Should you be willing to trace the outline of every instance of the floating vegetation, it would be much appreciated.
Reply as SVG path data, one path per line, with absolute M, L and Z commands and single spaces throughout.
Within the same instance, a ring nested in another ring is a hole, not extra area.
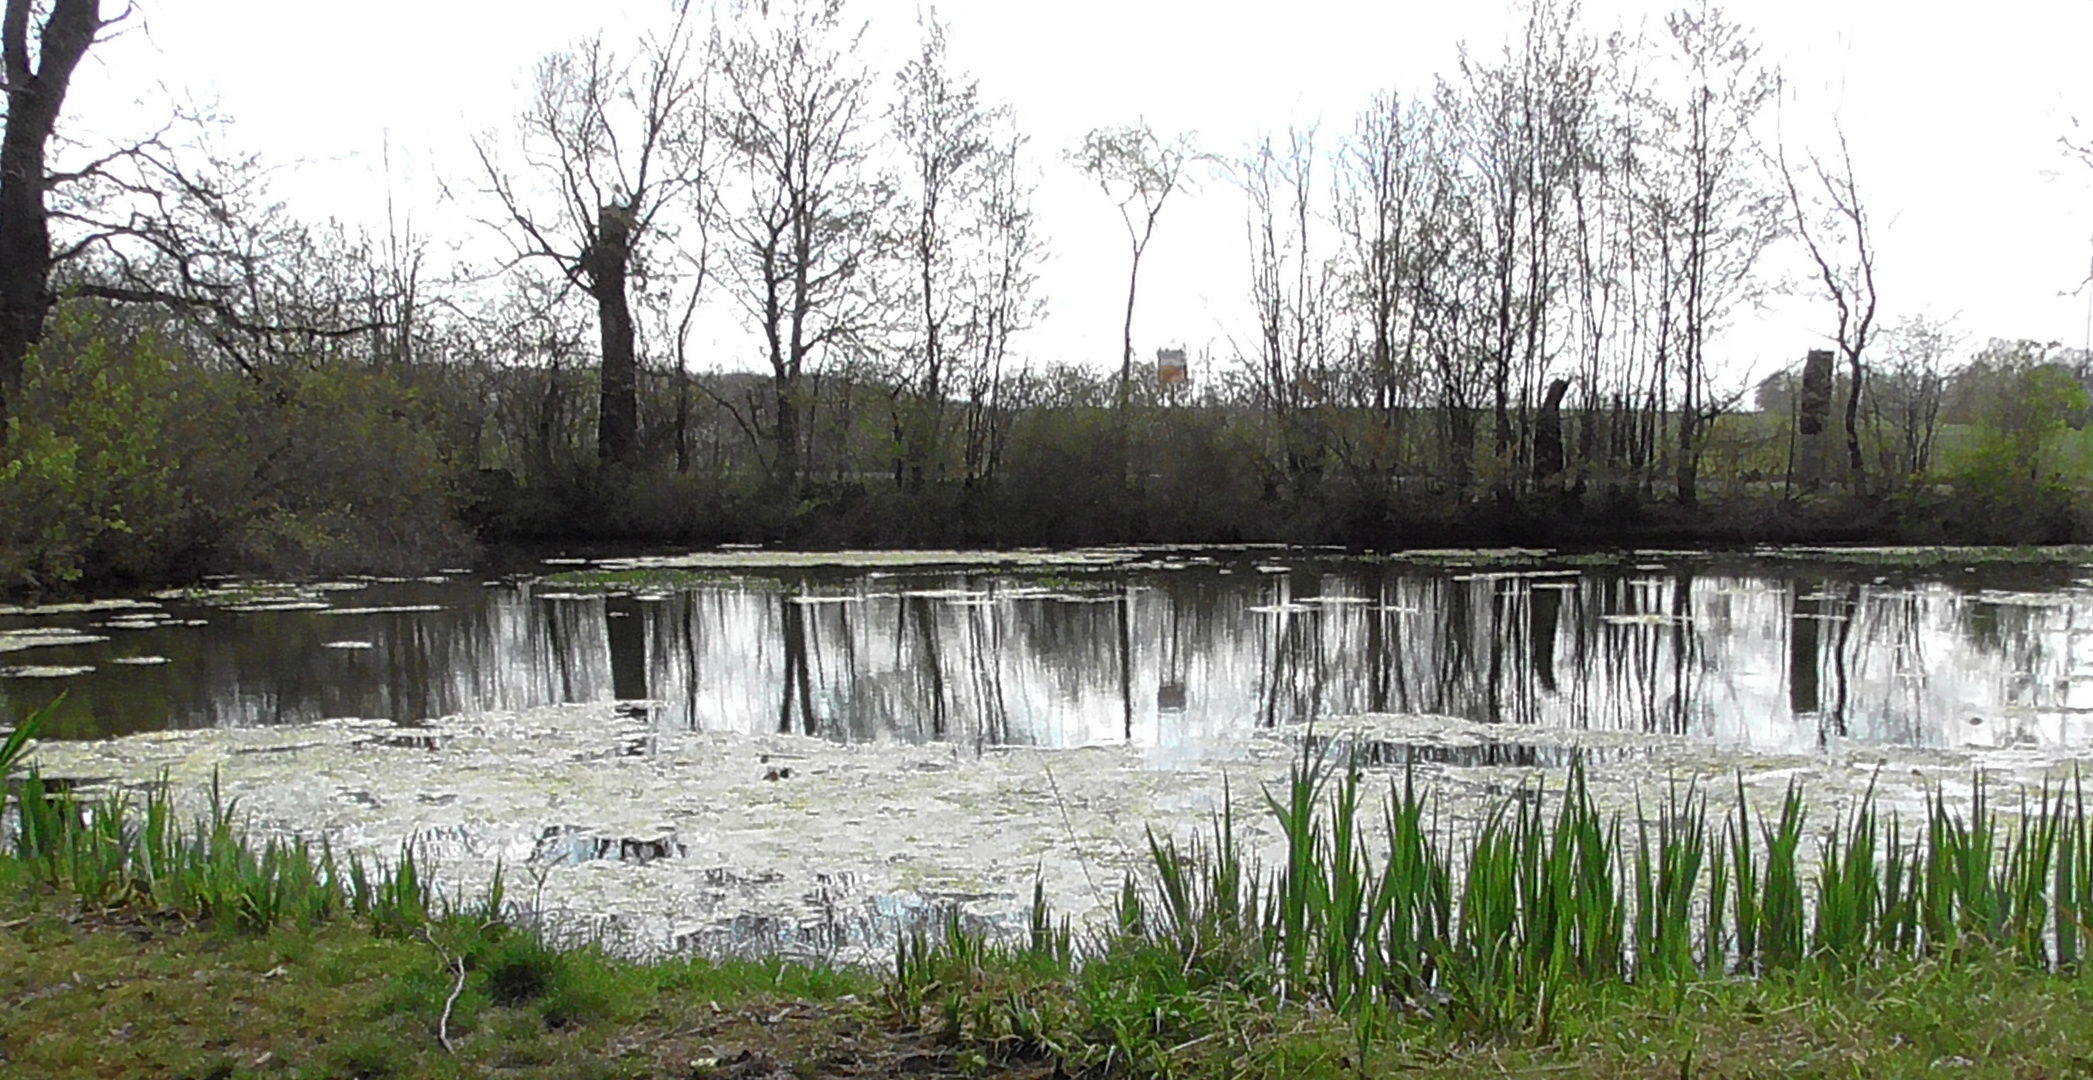
M 1990 547 L 1943 546 L 1938 547 L 1874 546 L 1767 546 L 1753 549 L 1752 555 L 1759 559 L 1836 563 L 1854 563 L 1868 566 L 1904 569 L 1950 566 L 2068 564 L 2093 563 L 2093 545 L 2063 545 L 2058 546 Z
M 91 665 L 72 665 L 68 666 L 46 665 L 20 665 L 18 666 L 0 666 L 0 678 L 43 679 L 64 678 L 91 673 L 96 669 Z
M 444 605 L 436 604 L 411 604 L 382 606 L 327 608 L 320 614 L 331 616 L 344 616 L 433 612 L 446 610 Z
M 853 568 L 1004 567 L 1062 567 L 1115 566 L 1131 562 L 1142 556 L 1139 549 L 1080 549 L 1060 551 L 1030 550 L 992 551 L 925 550 L 839 551 L 834 552 L 728 549 L 673 556 L 653 556 L 603 560 L 596 564 L 603 571 L 812 568 L 817 567 Z
M 126 616 L 95 624 L 101 628 L 120 630 L 151 630 L 183 625 L 182 621 L 159 613 L 143 616 Z
M 330 586 L 276 582 L 233 581 L 217 584 L 166 589 L 151 594 L 155 600 L 227 607 L 280 603 L 318 602 L 324 592 L 331 591 Z M 365 587 L 359 584 L 332 587 L 358 589 Z
M 35 648 L 81 646 L 110 640 L 107 636 L 91 634 L 73 628 L 51 627 L 0 631 L 0 653 L 19 651 Z
M 1977 602 L 2006 606 L 2037 607 L 2063 607 L 2071 604 L 2071 596 L 2055 592 L 2023 592 L 1992 590 L 1980 590 L 1974 598 Z
M 171 662 L 168 657 L 156 655 L 138 655 L 114 658 L 109 661 L 114 664 L 130 666 L 155 666 L 166 665 Z
M 961 589 L 922 589 L 904 591 L 901 595 L 907 598 L 958 602 L 994 600 L 994 596 L 990 592 Z
M 1687 622 L 1686 618 L 1653 612 L 1641 613 L 1617 613 L 1603 614 L 1599 616 L 1600 621 L 1609 625 L 1632 626 L 1664 626 Z
M 600 568 L 565 570 L 538 578 L 539 584 L 573 592 L 622 593 L 650 592 L 672 594 L 703 586 L 742 583 L 748 581 L 744 576 L 713 570 L 661 567 L 615 569 Z
M 370 641 L 360 640 L 336 640 L 322 643 L 321 647 L 330 649 L 345 650 L 368 650 L 374 648 L 374 644 Z
M 1481 548 L 1411 549 L 1389 554 L 1386 558 L 1395 561 L 1435 564 L 1458 564 L 1475 566 L 1531 563 L 1556 560 L 1556 553 L 1551 549 L 1533 549 L 1514 547 L 1500 548 Z M 1575 561 L 1570 558 L 1558 561 Z
M 34 605 L 0 605 L 0 617 L 20 617 L 55 616 L 155 608 L 157 604 L 134 599 L 105 599 L 100 600 Z

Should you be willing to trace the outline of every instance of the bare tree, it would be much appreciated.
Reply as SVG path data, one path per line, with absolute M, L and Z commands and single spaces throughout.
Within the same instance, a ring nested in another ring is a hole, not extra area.
M 331 222 L 317 225 L 293 217 L 269 189 L 270 171 L 253 155 L 223 155 L 215 147 L 215 122 L 203 114 L 182 114 L 153 136 L 122 146 L 75 173 L 53 191 L 47 216 L 63 233 L 53 250 L 52 291 L 119 303 L 149 305 L 168 311 L 198 356 L 216 354 L 254 375 L 285 357 L 348 356 L 363 338 L 364 354 L 374 359 L 400 344 L 399 334 L 411 331 L 419 271 L 414 237 L 395 226 L 389 240 L 377 241 Z
M 720 60 L 724 84 L 716 124 L 727 145 L 731 175 L 719 191 L 718 225 L 727 244 L 725 268 L 738 287 L 734 294 L 760 333 L 772 377 L 769 486 L 776 495 L 796 492 L 802 473 L 803 382 L 824 354 L 868 344 L 879 315 L 869 270 L 883 252 L 876 211 L 887 201 L 888 186 L 871 170 L 866 142 L 874 118 L 869 75 L 853 57 L 859 35 L 841 27 L 841 0 L 778 0 L 757 10 L 744 9 Z
M 1843 128 L 1837 130 L 1839 157 L 1836 170 L 1812 154 L 1809 161 L 1810 177 L 1815 180 L 1814 191 L 1806 195 L 1789 166 L 1783 147 L 1778 160 L 1796 230 L 1815 266 L 1823 294 L 1838 312 L 1834 340 L 1847 365 L 1848 393 L 1843 413 L 1850 480 L 1856 493 L 1866 492 L 1865 464 L 1859 434 L 1860 399 L 1864 391 L 1865 354 L 1874 326 L 1877 306 L 1872 229 L 1857 184 Z
M 1519 36 L 1494 63 L 1463 56 L 1461 82 L 1442 85 L 1440 100 L 1458 134 L 1464 192 L 1461 201 L 1470 219 L 1472 271 L 1484 286 L 1473 316 L 1485 321 L 1482 357 L 1488 365 L 1499 495 L 1510 494 L 1530 450 L 1527 421 L 1549 373 L 1564 316 L 1557 303 L 1568 269 L 1571 177 L 1591 167 L 1590 142 L 1596 107 L 1596 46 L 1576 28 L 1576 7 L 1572 0 L 1538 0 L 1529 6 Z
M 1885 448 L 1885 473 L 1908 480 L 1920 476 L 1930 468 L 1941 419 L 1947 380 L 1946 361 L 1961 339 L 1951 328 L 1951 320 L 1920 315 L 1902 317 L 1883 329 L 1879 337 L 1881 346 L 1869 398 L 1872 416 L 1878 424 L 1887 423 L 1891 436 Z
M 906 220 L 899 237 L 909 259 L 911 312 L 902 352 L 905 365 L 896 386 L 897 471 L 905 471 L 907 486 L 920 490 L 928 462 L 942 439 L 947 378 L 953 352 L 968 353 L 968 342 L 953 340 L 968 328 L 964 308 L 968 293 L 966 252 L 984 237 L 977 216 L 983 205 L 982 195 L 997 178 L 998 127 L 1007 120 L 1007 111 L 982 104 L 977 81 L 949 67 L 945 27 L 932 14 L 923 18 L 921 50 L 895 75 L 896 97 L 890 113 L 892 132 L 907 161 L 903 192 Z
M 643 36 L 632 59 L 623 58 L 598 35 L 542 60 L 536 68 L 532 103 L 519 118 L 522 173 L 512 175 L 490 138 L 474 140 L 485 179 L 502 216 L 492 223 L 514 244 L 510 263 L 543 259 L 555 264 L 566 281 L 585 290 L 596 306 L 602 348 L 597 450 L 601 460 L 630 466 L 638 457 L 638 359 L 631 291 L 647 285 L 649 242 L 674 230 L 674 213 L 701 208 L 700 187 L 709 181 L 707 110 L 705 41 L 694 32 L 690 0 L 679 0 L 667 28 Z
M 1355 321 L 1363 324 L 1372 403 L 1385 425 L 1393 423 L 1414 374 L 1421 321 L 1417 316 L 1416 290 L 1423 266 L 1419 234 L 1432 214 L 1430 172 L 1436 128 L 1433 115 L 1417 101 L 1406 102 L 1394 93 L 1378 93 L 1360 116 L 1339 160 L 1338 226 L 1348 246 L 1345 285 Z
M 1069 160 L 1084 172 L 1114 204 L 1125 228 L 1131 254 L 1118 399 L 1118 406 L 1123 410 L 1130 399 L 1133 357 L 1132 329 L 1141 261 L 1153 237 L 1159 216 L 1171 195 L 1186 184 L 1186 167 L 1198 156 L 1188 135 L 1163 140 L 1143 121 L 1130 126 L 1095 128 L 1086 134 L 1080 146 L 1068 155 Z
M 967 402 L 964 452 L 966 483 L 973 486 L 994 481 L 1012 416 L 1003 402 L 1007 379 L 1005 370 L 1013 336 L 1035 325 L 1044 313 L 1044 300 L 1034 294 L 1046 249 L 1031 206 L 1032 190 L 1022 166 L 1023 136 L 1009 135 L 993 149 L 987 162 L 989 181 L 978 196 L 971 258 L 964 274 L 967 292 L 960 340 L 969 347 L 960 370 Z
M 1282 442 L 1281 452 L 1287 478 L 1298 487 L 1310 487 L 1321 468 L 1326 439 L 1315 414 L 1332 388 L 1335 309 L 1338 303 L 1338 268 L 1334 261 L 1317 255 L 1316 238 L 1325 227 L 1313 208 L 1317 191 L 1315 135 L 1312 129 L 1291 131 L 1280 147 L 1268 136 L 1255 145 L 1238 167 L 1249 202 L 1248 235 L 1251 258 L 1251 296 L 1256 312 L 1258 336 L 1254 357 L 1248 357 L 1257 402 L 1273 419 Z
M 1752 293 L 1758 259 L 1782 230 L 1779 194 L 1760 170 L 1753 125 L 1778 86 L 1771 72 L 1757 62 L 1758 48 L 1745 31 L 1704 0 L 1697 7 L 1677 9 L 1666 20 L 1673 56 L 1681 75 L 1677 99 L 1652 98 L 1649 104 L 1661 127 L 1650 166 L 1641 172 L 1650 198 L 1664 207 L 1657 226 L 1669 230 L 1661 246 L 1676 259 L 1666 259 L 1668 306 L 1676 311 L 1674 347 L 1679 385 L 1675 474 L 1677 499 L 1686 506 L 1696 505 L 1699 462 L 1705 430 L 1736 397 L 1716 392 L 1705 354 L 1707 339 L 1720 328 L 1736 304 Z

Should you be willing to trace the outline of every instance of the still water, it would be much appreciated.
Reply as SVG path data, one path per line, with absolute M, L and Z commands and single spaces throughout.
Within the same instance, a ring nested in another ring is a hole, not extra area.
M 1838 738 L 1911 746 L 2093 746 L 2093 572 L 2078 564 L 1945 563 L 1900 570 L 1909 561 L 1664 553 L 1589 560 L 1451 553 L 1368 559 L 1323 550 L 1098 551 L 935 565 L 762 565 L 759 555 L 605 583 L 575 583 L 573 565 L 496 579 L 469 573 L 295 587 L 236 585 L 84 610 L 0 609 L 0 723 L 66 693 L 52 736 L 80 740 L 157 729 L 295 724 L 342 717 L 385 717 L 404 724 L 463 712 L 617 700 L 647 701 L 652 724 L 674 730 L 805 733 L 832 740 L 1058 747 L 1120 743 L 1165 748 L 1265 728 L 1368 712 L 1443 714 L 1480 722 L 1691 735 L 1754 750 L 1808 749 Z

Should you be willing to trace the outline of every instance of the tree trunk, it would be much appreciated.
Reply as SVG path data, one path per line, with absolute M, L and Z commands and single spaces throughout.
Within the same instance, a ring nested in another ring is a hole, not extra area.
M 1859 350 L 1849 352 L 1849 391 L 1844 413 L 1844 429 L 1850 477 L 1851 492 L 1856 495 L 1865 494 L 1865 465 L 1858 434 L 1858 410 L 1863 387 L 1864 370 Z
M 1131 391 L 1131 371 L 1134 354 L 1132 342 L 1132 323 L 1134 315 L 1141 251 L 1136 247 L 1130 270 L 1128 295 L 1123 326 L 1123 351 L 1117 398 L 1117 405 L 1123 414 L 1129 403 Z
M 33 0 L 6 0 L 4 21 L 0 21 L 0 52 L 4 52 L 7 111 L 4 135 L 0 135 L 0 439 L 5 439 L 5 423 L 19 396 L 27 354 L 39 340 L 52 300 L 47 288 L 52 259 L 46 206 L 46 149 L 74 71 L 101 27 L 98 0 L 54 0 L 41 31 L 39 63 L 33 74 L 29 67 L 29 29 Z
M 771 495 L 788 496 L 796 493 L 799 470 L 799 406 L 796 381 L 782 374 L 774 377 L 775 423 L 774 427 L 775 453 L 771 467 L 770 483 Z
M 688 434 L 690 414 L 689 373 L 679 362 L 678 376 L 678 390 L 676 402 L 675 435 L 676 470 L 680 476 L 690 472 L 691 460 Z
M 630 250 L 631 215 L 628 208 L 612 203 L 599 208 L 597 237 L 585 257 L 585 270 L 598 308 L 602 353 L 597 451 L 600 461 L 622 465 L 634 464 L 638 454 L 637 421 L 637 364 L 635 352 L 635 331 L 626 289 Z

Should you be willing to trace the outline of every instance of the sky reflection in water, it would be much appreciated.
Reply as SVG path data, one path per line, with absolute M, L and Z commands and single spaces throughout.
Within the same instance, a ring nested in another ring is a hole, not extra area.
M 0 652 L 0 670 L 94 668 L 62 677 L 0 677 L 0 716 L 13 716 L 68 690 L 56 736 L 87 738 L 161 728 L 299 723 L 340 716 L 419 718 L 565 702 L 656 699 L 655 723 L 679 729 L 800 732 L 825 738 L 1062 746 L 1120 742 L 1191 749 L 1210 736 L 1362 712 L 1431 712 L 1490 722 L 1687 734 L 1758 749 L 1805 749 L 1837 737 L 1919 746 L 2093 745 L 2093 596 L 2075 567 L 1952 567 L 1923 573 L 1711 559 L 1517 573 L 1272 552 L 1065 572 L 1006 568 L 895 573 L 795 568 L 643 595 L 588 595 L 529 580 L 374 581 L 308 595 L 307 607 L 252 611 L 177 599 L 145 611 L 0 616 L 0 635 L 32 629 L 58 641 Z

